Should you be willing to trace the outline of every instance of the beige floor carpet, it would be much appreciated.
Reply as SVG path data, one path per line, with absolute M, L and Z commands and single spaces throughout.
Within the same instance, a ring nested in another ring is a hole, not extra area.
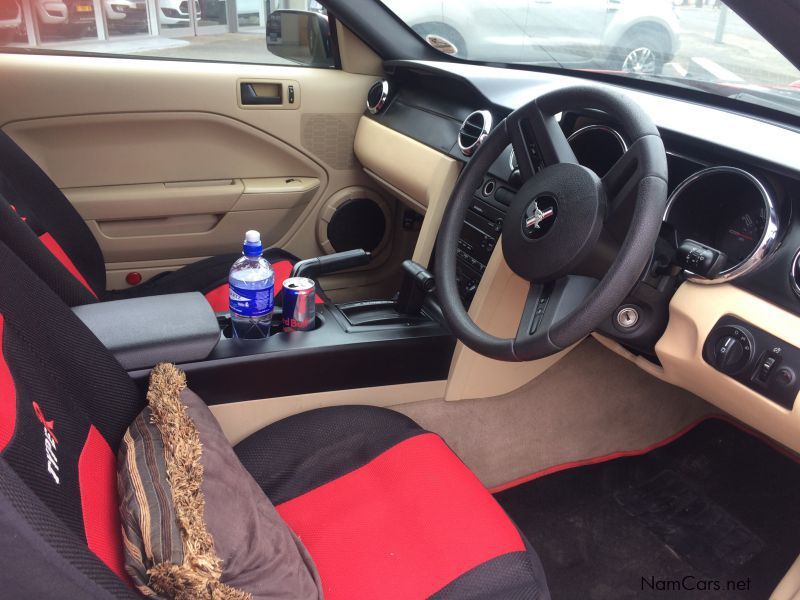
M 538 378 L 516 391 L 500 397 L 450 402 L 435 400 L 393 407 L 414 419 L 424 427 L 441 435 L 454 450 L 488 487 L 493 487 L 558 464 L 604 455 L 617 451 L 641 449 L 668 437 L 705 414 L 718 411 L 706 402 L 688 392 L 658 380 L 589 338 Z

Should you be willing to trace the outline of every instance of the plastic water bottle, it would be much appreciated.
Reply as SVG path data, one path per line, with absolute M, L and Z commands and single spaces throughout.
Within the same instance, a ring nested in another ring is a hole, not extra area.
M 246 232 L 243 247 L 243 256 L 234 263 L 229 273 L 230 301 L 230 308 L 234 337 L 242 339 L 263 339 L 269 336 L 274 303 L 274 273 L 269 262 L 262 257 L 263 249 L 259 231 L 251 230 Z

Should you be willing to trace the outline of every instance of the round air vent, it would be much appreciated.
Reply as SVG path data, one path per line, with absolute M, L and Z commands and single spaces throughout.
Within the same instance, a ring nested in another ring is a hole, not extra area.
M 800 251 L 798 251 L 792 263 L 792 267 L 790 276 L 794 291 L 800 296 Z
M 458 138 L 458 144 L 460 149 L 465 156 L 471 156 L 489 133 L 492 127 L 492 114 L 485 110 L 480 110 L 472 113 L 464 120 L 459 131 Z
M 389 94 L 389 85 L 388 81 L 384 79 L 375 82 L 370 88 L 368 92 L 366 104 L 368 111 L 372 114 L 377 114 L 384 108 Z

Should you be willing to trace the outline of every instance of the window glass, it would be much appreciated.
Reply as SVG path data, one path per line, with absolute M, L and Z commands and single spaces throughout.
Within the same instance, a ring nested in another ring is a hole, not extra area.
M 538 65 L 557 68 L 601 71 L 627 77 L 652 80 L 734 98 L 800 114 L 800 72 L 768 42 L 721 0 L 443 0 L 436 2 L 425 0 L 383 0 L 384 4 L 432 46 L 455 57 L 482 61 Z M 768 12 L 771 2 L 758 3 Z
M 156 57 L 266 64 L 330 67 L 334 65 L 326 9 L 317 0 L 0 0 L 0 48 L 34 48 L 59 52 L 85 52 L 142 57 Z M 300 23 L 304 28 L 296 42 L 301 45 L 313 46 L 319 36 L 329 36 L 323 39 L 314 61 L 300 59 L 301 51 L 287 58 L 267 47 L 267 32 L 270 19 L 281 21 L 279 15 L 286 12 L 306 15 Z

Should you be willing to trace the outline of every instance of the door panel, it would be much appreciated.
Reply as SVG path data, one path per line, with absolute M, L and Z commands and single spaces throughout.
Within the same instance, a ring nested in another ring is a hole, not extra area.
M 285 143 L 266 133 L 232 118 L 204 112 L 128 112 L 105 115 L 94 115 L 27 120 L 8 125 L 3 129 L 63 188 L 223 179 L 247 177 L 304 176 L 325 176 L 320 166 Z
M 319 192 L 320 180 L 313 177 L 273 177 L 269 178 L 212 180 L 207 181 L 70 188 L 62 190 L 89 225 L 99 242 L 107 262 L 187 258 L 233 251 L 230 244 L 232 236 L 238 241 L 243 231 L 252 228 L 259 230 L 265 243 L 274 246 Z
M 258 228 L 267 242 L 303 257 L 324 254 L 316 235 L 320 207 L 337 191 L 353 186 L 376 187 L 364 174 L 353 154 L 354 126 L 362 112 L 366 91 L 375 78 L 331 69 L 90 57 L 3 55 L 0 59 L 0 126 L 48 173 L 81 213 L 98 240 L 106 260 L 110 287 L 123 287 L 124 273 L 137 269 L 146 277 L 206 256 L 238 250 L 245 229 Z M 241 105 L 241 82 L 268 84 L 257 93 L 280 89 L 284 102 L 252 108 Z M 390 242 L 372 264 L 378 269 L 393 252 Z M 288 85 L 292 85 L 294 102 L 288 102 Z

